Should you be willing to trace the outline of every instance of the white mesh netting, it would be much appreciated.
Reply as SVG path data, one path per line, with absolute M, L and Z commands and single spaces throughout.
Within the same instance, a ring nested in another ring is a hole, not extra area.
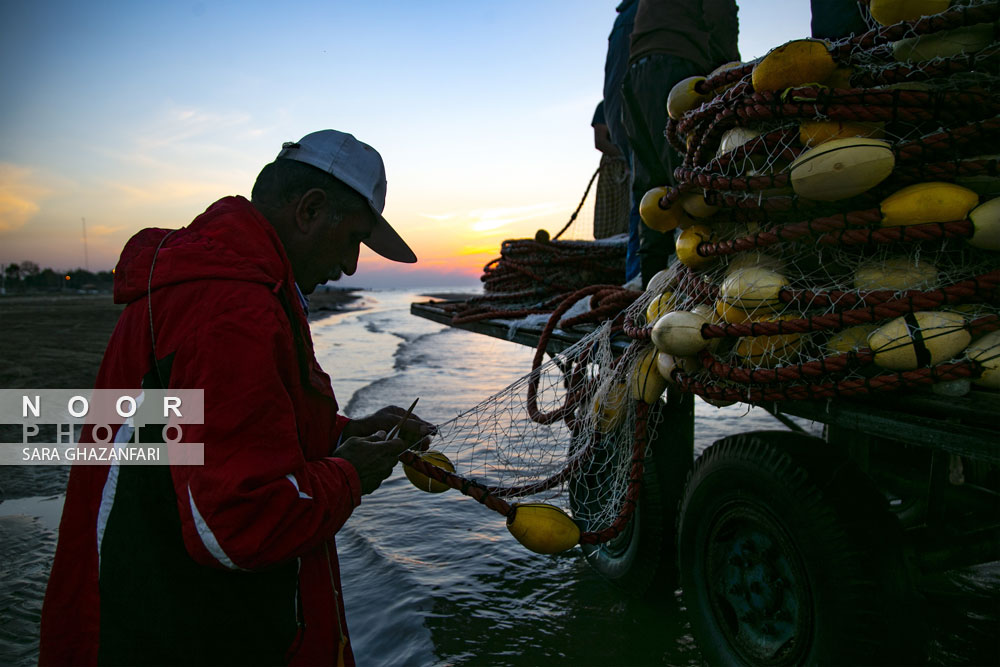
M 455 418 L 439 426 L 433 447 L 446 453 L 459 476 L 489 489 L 490 494 L 512 503 L 543 502 L 568 509 L 584 530 L 595 532 L 608 529 L 627 508 L 625 501 L 635 456 L 634 447 L 637 423 L 634 397 L 649 383 L 658 383 L 662 392 L 662 381 L 647 364 L 647 377 L 635 376 L 635 359 L 642 354 L 642 345 L 625 349 L 619 337 L 615 339 L 609 322 L 604 324 L 578 342 L 557 354 L 529 374 Z

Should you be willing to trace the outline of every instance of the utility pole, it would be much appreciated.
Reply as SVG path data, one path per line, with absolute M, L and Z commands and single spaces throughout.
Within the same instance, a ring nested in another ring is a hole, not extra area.
M 89 263 L 87 247 L 86 229 L 86 225 L 85 218 L 82 217 L 83 239 L 85 262 L 85 270 L 89 272 Z

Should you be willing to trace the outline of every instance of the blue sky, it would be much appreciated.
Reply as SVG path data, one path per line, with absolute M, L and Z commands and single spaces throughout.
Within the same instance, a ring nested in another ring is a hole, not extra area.
M 401 268 L 410 271 L 407 281 L 428 284 L 469 279 L 504 239 L 529 236 L 539 227 L 558 229 L 572 211 L 598 161 L 588 122 L 602 90 L 603 66 L 615 3 L 584 0 L 483 2 L 14 2 L 0 2 L 0 49 L 5 93 L 0 100 L 0 263 L 29 259 L 61 270 L 83 265 L 81 217 L 87 220 L 90 269 L 111 268 L 125 240 L 143 226 L 181 227 L 219 196 L 248 193 L 259 168 L 274 157 L 281 143 L 326 126 L 348 131 L 379 149 L 386 161 L 389 181 L 386 215 L 418 251 L 422 263 L 408 270 L 365 256 L 353 284 L 391 283 Z M 742 3 L 740 46 L 744 60 L 756 57 L 786 40 L 809 35 L 808 3 L 787 1 Z

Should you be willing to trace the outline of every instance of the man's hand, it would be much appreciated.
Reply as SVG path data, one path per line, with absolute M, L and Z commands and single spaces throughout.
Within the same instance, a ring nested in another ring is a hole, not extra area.
M 360 437 L 370 436 L 380 431 L 387 433 L 399 423 L 400 419 L 406 414 L 406 410 L 397 406 L 387 406 L 366 417 L 352 420 L 346 425 L 343 431 L 343 438 Z M 398 436 L 412 445 L 418 441 L 436 432 L 436 427 L 412 413 L 401 428 Z M 336 451 L 339 456 L 339 447 Z
M 383 480 L 389 476 L 398 460 L 399 455 L 411 446 L 407 441 L 398 437 L 385 441 L 386 434 L 384 430 L 365 437 L 350 437 L 343 441 L 334 454 L 337 458 L 341 458 L 351 463 L 359 475 L 362 494 L 370 494 L 378 488 Z

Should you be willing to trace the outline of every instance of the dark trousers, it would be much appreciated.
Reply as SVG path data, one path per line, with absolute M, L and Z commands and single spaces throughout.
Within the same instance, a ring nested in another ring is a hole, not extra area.
M 708 74 L 700 71 L 691 61 L 665 54 L 654 54 L 644 57 L 631 65 L 626 74 L 623 86 L 624 111 L 623 120 L 633 154 L 633 200 L 636 206 L 646 192 L 654 186 L 674 185 L 673 170 L 681 164 L 682 158 L 669 145 L 664 135 L 667 121 L 666 101 L 671 88 L 679 81 L 690 76 Z M 639 222 L 639 255 L 643 285 L 647 284 L 652 275 L 668 266 L 674 253 L 674 232 L 660 233 Z

